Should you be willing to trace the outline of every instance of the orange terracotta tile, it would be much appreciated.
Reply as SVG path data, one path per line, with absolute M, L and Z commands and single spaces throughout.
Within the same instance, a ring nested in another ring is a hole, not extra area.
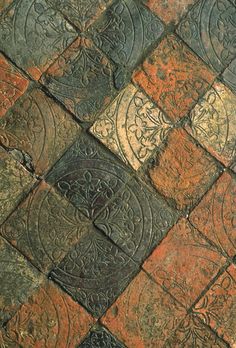
M 231 265 L 216 281 L 209 290 L 206 294 L 196 305 L 194 310 L 196 315 L 197 315 L 208 325 L 217 332 L 219 336 L 229 343 L 232 348 L 236 347 L 236 322 L 235 318 L 236 304 L 236 269 L 234 265 Z
M 144 264 L 144 269 L 153 276 L 158 283 L 162 285 L 164 289 L 168 290 L 175 298 L 185 306 L 189 307 L 197 298 L 224 264 L 226 260 L 215 250 L 211 246 L 211 244 L 204 240 L 196 229 L 185 219 L 181 219 L 169 232 L 167 236 L 155 250 Z
M 55 286 L 51 282 L 47 282 L 40 288 L 38 292 L 33 295 L 27 303 L 22 306 L 15 316 L 11 319 L 7 325 L 8 336 L 22 347 L 33 348 L 73 348 L 80 343 L 87 333 L 94 322 L 94 320 L 81 306 L 73 301 L 68 295 L 64 293 Z
M 107 312 L 102 321 L 109 329 L 112 333 L 116 336 L 130 348 L 145 348 L 162 347 L 162 345 L 168 337 L 171 330 L 175 329 L 183 318 L 185 314 L 184 309 L 171 297 L 166 293 L 142 271 L 141 271 L 124 292 Z
M 198 1 L 196 0 L 167 0 L 163 1 L 153 0 L 146 0 L 145 3 L 150 9 L 151 10 L 155 12 L 164 22 L 168 23 L 173 22 L 173 23 L 177 23 L 180 19 L 188 10 L 191 6 L 192 5 Z
M 28 86 L 29 81 L 24 77 L 20 73 L 12 64 L 11 65 L 1 53 L 0 56 L 0 117 L 4 115 L 6 112 L 14 103 L 26 90 Z
M 166 197 L 174 201 L 178 209 L 182 210 L 189 209 L 199 200 L 218 176 L 219 174 L 219 169 L 213 159 L 202 149 L 196 145 L 188 134 L 184 130 L 181 129 L 175 130 L 169 135 L 166 148 L 158 154 L 155 165 L 149 170 L 149 174 L 154 185 L 158 191 Z
M 214 76 L 212 72 L 194 55 L 191 52 L 183 42 L 174 35 L 169 35 L 164 39 L 151 56 L 146 59 L 140 69 L 136 71 L 133 77 L 134 82 L 140 85 L 157 103 L 167 114 L 171 118 L 176 121 L 187 114 L 191 109 L 194 104 L 210 85 L 214 81 Z
M 190 221 L 209 239 L 217 246 L 222 253 L 234 257 L 236 254 L 236 181 L 235 176 L 225 172 L 214 185 L 200 203 L 194 210 L 190 216 Z

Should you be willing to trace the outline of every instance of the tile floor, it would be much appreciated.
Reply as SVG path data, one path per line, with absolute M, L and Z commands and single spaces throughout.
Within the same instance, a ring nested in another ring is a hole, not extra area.
M 0 0 L 0 348 L 236 348 L 236 0 Z

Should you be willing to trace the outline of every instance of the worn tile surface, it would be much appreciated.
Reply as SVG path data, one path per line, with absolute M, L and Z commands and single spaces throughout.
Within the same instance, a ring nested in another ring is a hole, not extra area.
M 236 348 L 236 286 L 236 23 L 236 0 L 0 0 L 0 348 Z

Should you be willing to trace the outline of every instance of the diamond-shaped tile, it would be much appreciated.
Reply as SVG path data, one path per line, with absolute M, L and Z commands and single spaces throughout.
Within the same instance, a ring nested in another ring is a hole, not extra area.
M 136 261 L 141 262 L 147 257 L 155 246 L 160 242 L 167 232 L 177 220 L 178 214 L 172 208 L 171 209 L 161 197 L 148 190 L 145 185 L 133 178 L 117 195 L 107 206 L 97 218 L 94 223 L 102 230 L 125 252 Z
M 227 88 L 223 84 L 216 82 L 212 87 L 204 96 L 190 113 L 190 124 L 186 129 L 214 156 L 227 166 L 229 165 L 236 156 L 236 110 L 235 106 L 236 102 L 236 96 Z
M 51 282 L 46 281 L 41 287 L 41 288 L 30 297 L 28 302 L 22 305 L 20 309 L 12 319 L 8 323 L 6 328 L 8 336 L 22 347 L 33 348 L 37 347 L 58 348 L 72 348 L 77 347 L 87 333 L 94 322 L 94 320 L 81 306 L 73 301 L 69 296 L 59 289 Z
M 229 0 L 201 0 L 190 10 L 188 14 L 179 25 L 177 32 L 192 49 L 209 65 L 217 72 L 222 72 L 236 55 L 236 47 L 234 43 L 236 32 L 235 17 L 236 19 L 236 8 Z
M 172 125 L 166 116 L 141 92 L 131 84 L 125 88 L 115 100 L 104 112 L 94 124 L 90 130 L 90 132 L 115 153 L 126 163 L 131 164 L 133 168 L 137 170 L 150 155 L 153 151 L 164 139 Z
M 41 75 L 49 66 L 56 57 L 63 52 L 68 45 L 75 39 L 77 35 L 74 29 L 67 21 L 44 0 L 16 0 L 6 14 L 1 18 L 0 27 L 0 45 L 3 51 L 19 66 L 29 73 L 34 79 L 39 79 Z
M 98 143 L 91 137 L 84 134 L 81 134 L 78 140 L 56 164 L 45 180 L 53 185 L 68 199 L 80 210 L 90 218 L 94 218 L 97 214 L 113 196 L 130 178 L 130 174 L 122 164 L 117 160 Z
M 223 74 L 223 79 L 228 86 L 231 87 L 231 88 L 234 92 L 236 95 L 236 59 L 234 59 L 231 64 L 227 67 Z
M 96 44 L 102 51 L 118 65 L 115 78 L 116 80 L 116 85 L 122 85 L 125 79 L 123 75 L 127 69 L 133 69 L 145 54 L 149 47 L 159 39 L 164 29 L 163 25 L 159 19 L 147 8 L 137 1 L 133 0 L 121 0 L 114 3 L 95 24 L 90 27 L 88 31 Z
M 96 326 L 91 329 L 89 334 L 86 338 L 78 348 L 125 348 L 125 346 L 120 342 L 107 330 L 104 327 L 100 326 Z
M 12 64 L 11 65 L 1 53 L 0 56 L 0 117 L 3 116 L 6 112 L 15 102 L 26 90 L 28 86 L 28 80 L 24 77 L 20 73 Z
M 175 121 L 186 115 L 191 109 L 200 96 L 209 88 L 214 79 L 214 75 L 188 48 L 179 38 L 171 34 L 167 36 L 155 50 L 144 62 L 134 75 L 133 80 L 141 86 L 156 102 L 166 113 L 169 117 Z
M 35 182 L 35 180 L 22 166 L 0 147 L 0 190 L 1 194 L 0 201 L 0 226 L 7 217 L 14 209 L 20 201 L 28 192 Z
M 104 236 L 97 230 L 93 230 L 88 234 L 84 235 L 76 246 L 71 250 L 57 267 L 51 272 L 50 276 L 64 288 L 74 299 L 82 304 L 96 317 L 100 317 L 115 300 L 126 287 L 138 271 L 138 266 L 127 256 L 114 245 Z
M 57 99 L 61 101 L 64 105 L 82 121 L 92 122 L 97 113 L 101 111 L 112 99 L 116 92 L 114 88 L 113 77 L 113 68 L 109 62 L 105 57 L 88 39 L 82 38 L 78 38 L 56 61 L 47 71 L 43 76 L 41 81 Z
M 76 139 L 79 133 L 80 128 L 67 112 L 66 112 L 50 98 L 45 95 L 40 89 L 33 89 L 22 97 L 4 117 L 0 119 L 0 139 L 3 145 L 12 150 L 12 154 L 18 155 L 23 154 L 21 160 L 28 158 L 28 163 L 29 169 L 34 170 L 39 175 L 45 174 L 70 146 Z
M 26 301 L 28 296 L 41 284 L 42 278 L 36 270 L 25 260 L 23 256 L 19 253 L 0 237 L 0 285 L 1 283 L 0 292 L 0 325 L 9 319 L 20 306 L 20 305 Z
M 41 270 L 46 272 L 51 269 L 62 260 L 71 247 L 76 244 L 81 237 L 89 231 L 90 227 L 89 221 L 71 204 L 59 194 L 58 194 L 43 181 L 26 199 L 2 226 L 0 232 L 4 238 L 8 240 L 21 252 L 37 267 Z

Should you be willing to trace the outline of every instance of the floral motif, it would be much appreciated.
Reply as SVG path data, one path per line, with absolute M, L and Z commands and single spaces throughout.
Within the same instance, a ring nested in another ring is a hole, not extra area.
M 80 348 L 125 348 L 122 343 L 120 343 L 115 337 L 114 338 L 110 332 L 101 326 L 102 327 L 97 326 L 99 327 L 95 327 L 92 329 L 87 337 L 80 346 Z

